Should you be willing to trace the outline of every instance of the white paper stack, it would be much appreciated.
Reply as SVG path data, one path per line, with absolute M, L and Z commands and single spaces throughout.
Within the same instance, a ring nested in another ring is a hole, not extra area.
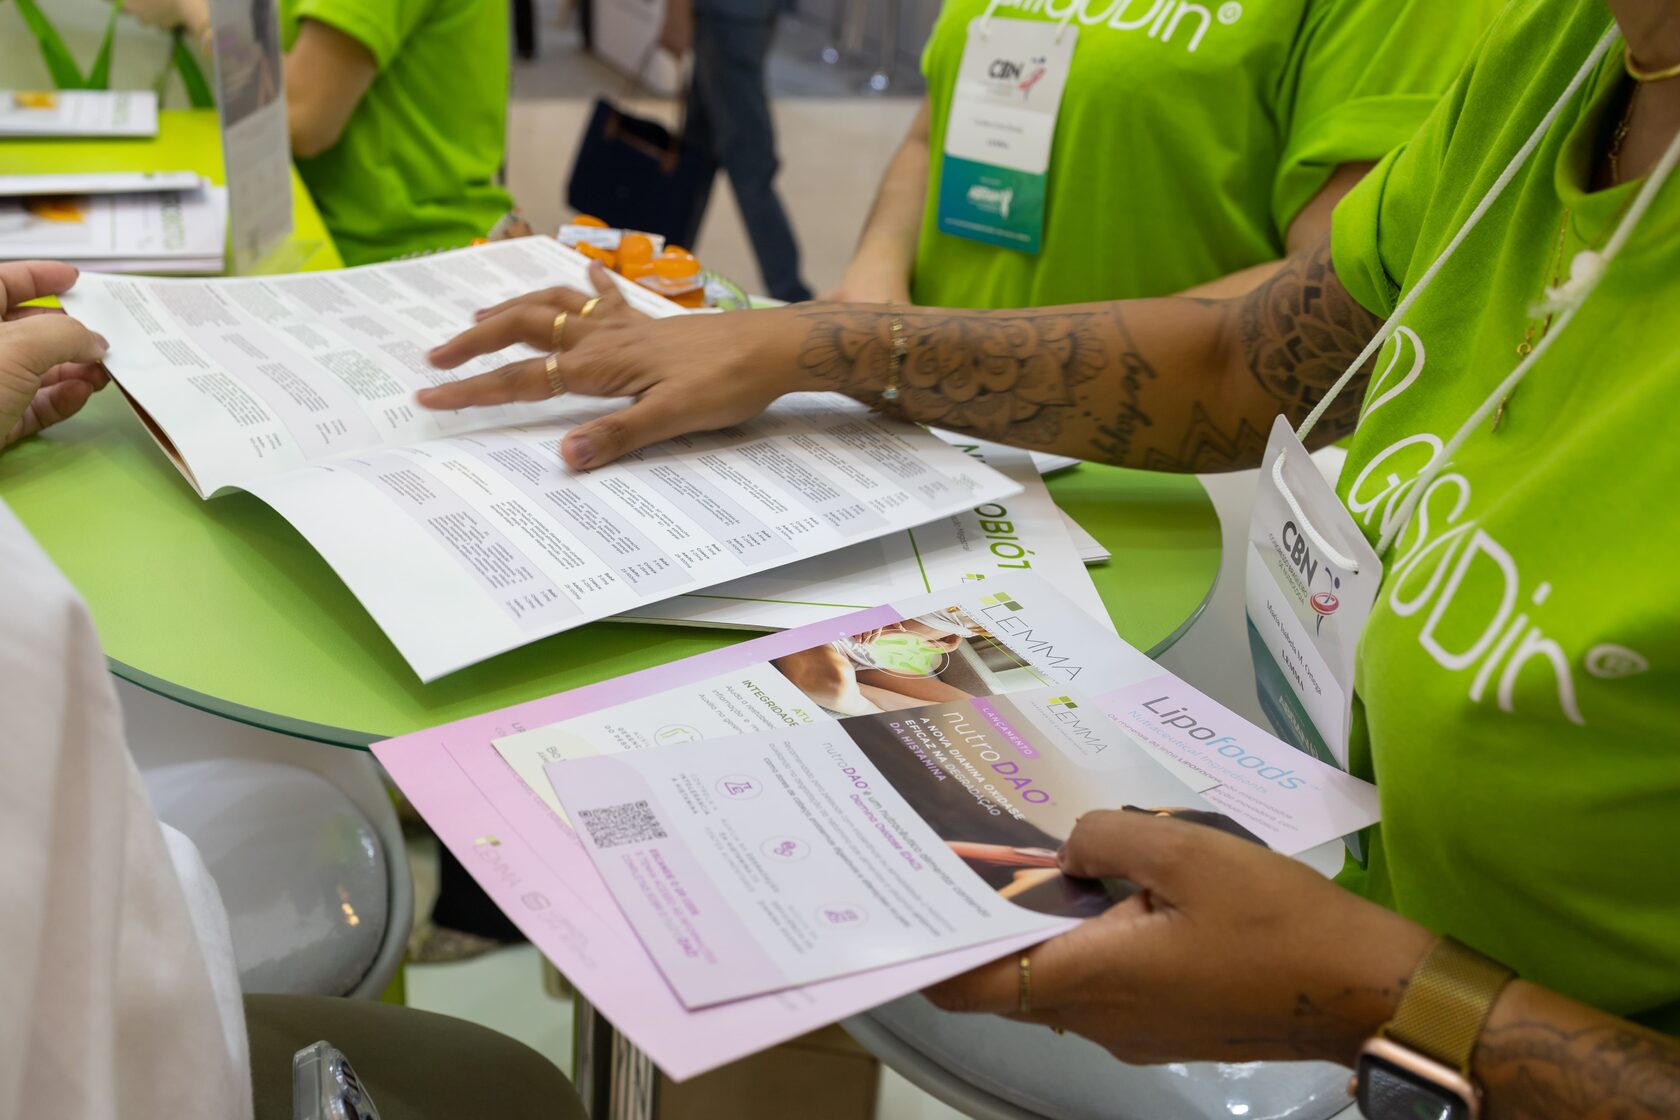
M 19 176 L 0 177 L 0 259 L 40 258 L 69 261 L 88 271 L 181 274 L 216 274 L 224 269 L 228 198 L 224 188 L 210 185 L 189 172 L 163 175 Z
M 1058 510 L 1082 562 L 1087 566 L 1097 566 L 1108 562 L 1112 557 L 1111 551 L 1073 518 L 1064 511 Z
M 158 134 L 159 125 L 157 93 L 149 90 L 121 91 L 36 91 L 0 90 L 0 137 L 150 137 Z

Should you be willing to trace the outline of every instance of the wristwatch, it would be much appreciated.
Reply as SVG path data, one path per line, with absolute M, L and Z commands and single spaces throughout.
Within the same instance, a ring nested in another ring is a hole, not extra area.
M 1478 1037 L 1492 1007 L 1515 973 L 1511 969 L 1445 936 L 1435 943 L 1413 974 L 1392 1019 L 1363 1045 L 1350 1088 L 1366 1120 L 1478 1120 L 1481 1113 L 1481 1090 L 1470 1075 L 1472 1057 Z

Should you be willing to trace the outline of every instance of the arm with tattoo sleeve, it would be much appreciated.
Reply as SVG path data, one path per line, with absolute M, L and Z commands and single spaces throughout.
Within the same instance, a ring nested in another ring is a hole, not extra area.
M 1498 1001 L 1478 1043 L 1474 1059 L 1475 1073 L 1484 1090 L 1488 1120 L 1584 1120 L 1656 1120 L 1680 1116 L 1680 1039 L 1662 1035 L 1521 981 L 1512 984 Z
M 1257 464 L 1273 417 L 1280 412 L 1298 421 L 1313 407 L 1381 324 L 1352 298 L 1334 276 L 1328 240 L 1292 259 L 1262 287 L 1238 300 L 1208 301 L 1172 298 L 1006 312 L 908 309 L 902 312 L 907 348 L 896 409 L 906 417 L 1001 442 L 1135 467 L 1180 471 L 1218 471 Z M 876 403 L 885 385 L 891 345 L 890 315 L 884 310 L 814 305 L 794 310 L 803 327 L 798 366 L 817 385 Z M 1351 431 L 1364 387 L 1361 378 L 1338 400 L 1316 432 L 1329 442 Z

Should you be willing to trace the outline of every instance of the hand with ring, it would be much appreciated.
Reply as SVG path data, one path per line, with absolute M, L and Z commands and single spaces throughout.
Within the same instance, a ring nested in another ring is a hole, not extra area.
M 598 262 L 590 269 L 590 278 L 599 294 L 594 295 L 564 286 L 541 289 L 475 312 L 475 325 L 429 352 L 429 361 L 440 369 L 452 369 L 473 358 L 520 342 L 539 349 L 561 351 L 581 340 L 595 325 L 620 315 L 642 318 L 626 301 L 610 275 Z
M 562 393 L 605 398 L 635 397 L 634 404 L 571 429 L 562 444 L 562 456 L 574 470 L 602 465 L 638 448 L 690 432 L 728 427 L 756 416 L 784 393 L 823 387 L 795 367 L 758 360 L 742 342 L 744 314 L 756 325 L 773 326 L 767 342 L 784 350 L 803 330 L 799 323 L 765 312 L 651 318 L 631 307 L 609 273 L 597 263 L 589 274 L 599 296 L 564 288 L 551 288 L 516 298 L 479 313 L 476 325 L 430 352 L 431 363 L 445 370 L 516 343 L 553 351 L 546 356 L 514 361 L 495 370 L 421 391 L 416 399 L 424 408 L 447 410 L 549 399 Z
M 936 1005 L 950 1011 L 987 1012 L 1083 1035 L 1125 1061 L 1316 1059 L 1350 1062 L 1360 1044 L 1391 1016 L 1405 982 L 1434 939 L 1428 929 L 1345 890 L 1304 864 L 1212 827 L 1144 812 L 1100 811 L 1085 813 L 1059 855 L 1058 866 L 1071 877 L 1130 880 L 1141 889 L 1063 936 L 936 985 L 927 994 Z

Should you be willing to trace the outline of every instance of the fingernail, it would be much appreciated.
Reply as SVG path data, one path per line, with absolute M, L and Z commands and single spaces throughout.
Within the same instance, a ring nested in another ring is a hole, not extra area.
M 423 405 L 427 404 L 435 395 L 436 390 L 428 388 L 419 390 L 416 394 L 416 400 Z
M 592 465 L 594 456 L 594 449 L 588 436 L 577 436 L 567 440 L 567 449 L 570 453 L 570 457 L 579 469 L 583 469 Z
M 475 322 L 481 321 L 490 315 L 490 309 L 479 309 L 473 312 L 473 318 Z
M 98 341 L 102 348 L 108 350 L 110 346 L 109 340 L 104 336 L 98 332 L 94 332 L 94 336 Z
M 1059 868 L 1064 866 L 1067 858 L 1067 848 L 1065 843 L 1058 848 L 1056 855 L 1056 862 Z

